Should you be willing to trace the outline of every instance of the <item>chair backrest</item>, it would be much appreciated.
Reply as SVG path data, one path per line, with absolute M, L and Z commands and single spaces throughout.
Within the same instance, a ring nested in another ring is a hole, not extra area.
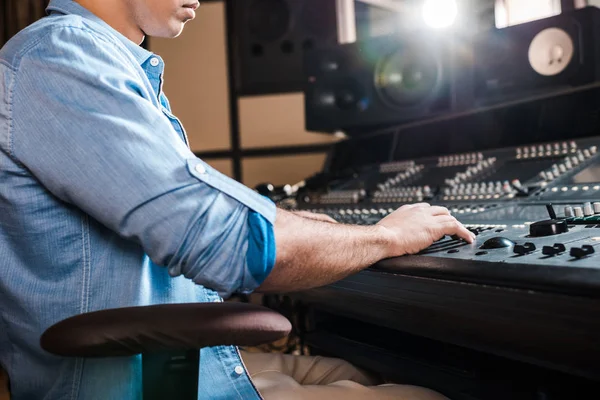
M 10 399 L 9 386 L 8 376 L 5 371 L 1 368 L 0 369 L 0 400 L 8 400 Z

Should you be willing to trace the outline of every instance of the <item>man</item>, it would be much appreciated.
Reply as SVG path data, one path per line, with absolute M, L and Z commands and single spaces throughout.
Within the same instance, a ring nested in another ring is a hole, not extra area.
M 420 204 L 402 207 L 373 227 L 351 226 L 321 221 L 322 217 L 285 212 L 253 191 L 219 174 L 190 152 L 183 127 L 170 112 L 169 103 L 162 92 L 163 60 L 138 46 L 145 36 L 178 37 L 185 23 L 194 18 L 198 2 L 182 0 L 50 0 L 47 17 L 18 34 L 0 52 L 0 323 L 0 363 L 9 372 L 13 399 L 138 399 L 140 390 L 139 358 L 76 360 L 51 356 L 39 348 L 40 334 L 53 323 L 73 315 L 101 309 L 152 304 L 219 301 L 235 292 L 245 293 L 296 290 L 329 284 L 385 258 L 418 252 L 445 234 L 456 234 L 471 243 L 475 238 L 443 208 Z M 422 388 L 394 385 L 367 387 L 376 383 L 363 373 L 338 360 L 244 355 L 244 361 L 235 346 L 202 349 L 200 390 L 202 399 L 317 398 L 324 396 L 366 398 L 440 399 L 440 395 Z M 190 80 L 196 74 L 190 64 Z

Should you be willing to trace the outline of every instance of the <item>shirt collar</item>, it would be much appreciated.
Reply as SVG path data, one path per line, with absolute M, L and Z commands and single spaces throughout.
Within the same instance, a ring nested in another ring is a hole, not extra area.
M 46 10 L 46 13 L 57 12 L 64 14 L 74 14 L 93 21 L 100 24 L 111 31 L 115 36 L 121 40 L 126 47 L 134 56 L 137 61 L 141 65 L 153 55 L 153 54 L 127 38 L 119 32 L 114 29 L 100 18 L 84 7 L 72 0 L 51 0 Z

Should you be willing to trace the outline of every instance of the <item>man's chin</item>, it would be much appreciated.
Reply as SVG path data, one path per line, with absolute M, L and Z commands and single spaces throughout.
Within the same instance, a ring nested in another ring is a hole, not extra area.
M 185 25 L 188 20 L 185 21 L 176 23 L 178 24 L 172 24 L 168 38 L 175 38 L 179 36 L 180 36 L 183 31 Z
M 149 33 L 147 33 L 148 36 L 157 38 L 161 38 L 170 39 L 175 38 L 181 35 L 182 32 L 185 24 L 185 22 L 183 23 L 179 23 L 177 26 L 173 25 L 168 27 L 168 29 L 162 29 L 162 30 Z

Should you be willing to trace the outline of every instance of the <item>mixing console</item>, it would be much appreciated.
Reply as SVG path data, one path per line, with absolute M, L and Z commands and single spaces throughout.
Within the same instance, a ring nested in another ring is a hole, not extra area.
M 417 274 L 439 270 L 442 266 L 461 260 L 469 263 L 458 264 L 462 279 L 482 281 L 500 283 L 505 280 L 528 287 L 551 286 L 557 290 L 591 290 L 592 286 L 600 284 L 600 275 L 594 274 L 600 267 L 600 156 L 597 152 L 600 137 L 579 140 L 555 142 L 465 154 L 448 155 L 415 160 L 396 160 L 364 166 L 347 179 L 338 180 L 322 187 L 300 190 L 291 207 L 326 214 L 340 222 L 363 225 L 374 224 L 401 205 L 423 201 L 446 207 L 478 237 L 476 243 L 470 245 L 456 238 L 445 237 L 416 256 L 387 260 L 374 267 L 402 271 L 413 268 L 419 257 Z M 541 278 L 527 273 L 537 271 L 525 266 L 552 266 L 568 274 L 546 274 Z M 471 271 L 464 269 L 467 264 L 475 267 Z

